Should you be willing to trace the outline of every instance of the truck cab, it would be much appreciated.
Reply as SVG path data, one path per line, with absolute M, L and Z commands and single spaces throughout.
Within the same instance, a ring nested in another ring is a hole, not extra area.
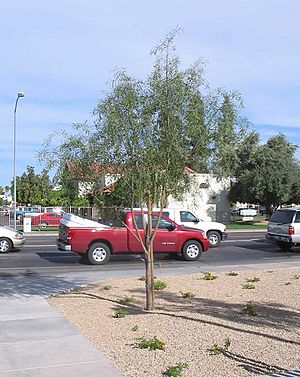
M 216 247 L 220 246 L 221 241 L 227 240 L 226 226 L 224 224 L 217 222 L 205 221 L 199 218 L 196 214 L 191 211 L 185 209 L 179 208 L 163 208 L 163 214 L 178 224 L 189 227 L 200 229 L 204 231 L 210 243 L 210 247 Z

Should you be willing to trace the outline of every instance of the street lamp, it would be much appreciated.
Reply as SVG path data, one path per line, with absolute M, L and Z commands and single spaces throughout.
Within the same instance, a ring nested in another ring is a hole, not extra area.
M 18 92 L 15 104 L 14 111 L 13 133 L 13 165 L 14 185 L 14 228 L 16 229 L 17 226 L 16 221 L 16 175 L 16 118 L 17 106 L 19 98 L 24 97 L 24 92 Z

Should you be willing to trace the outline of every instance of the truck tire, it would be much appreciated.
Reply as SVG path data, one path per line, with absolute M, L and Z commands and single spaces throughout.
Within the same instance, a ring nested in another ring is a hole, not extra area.
M 195 261 L 199 259 L 202 253 L 203 249 L 201 244 L 196 240 L 188 240 L 183 246 L 182 252 L 183 258 L 187 261 Z
M 207 232 L 207 237 L 210 243 L 210 247 L 215 248 L 215 247 L 219 247 L 221 242 L 221 237 L 219 232 L 217 231 L 211 231 Z
M 277 243 L 279 247 L 282 251 L 289 251 L 291 249 L 292 245 L 288 243 L 284 242 L 280 242 L 281 241 L 277 242 Z
M 102 265 L 106 264 L 109 260 L 110 259 L 111 251 L 109 247 L 104 243 L 96 242 L 98 243 L 95 243 L 91 244 L 88 250 L 88 260 L 91 264 L 96 265 Z

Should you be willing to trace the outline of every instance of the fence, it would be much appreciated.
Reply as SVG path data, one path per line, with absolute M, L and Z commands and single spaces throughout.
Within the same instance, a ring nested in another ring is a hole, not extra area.
M 97 212 L 96 208 L 90 207 L 73 207 L 70 206 L 66 207 L 41 207 L 32 209 L 32 207 L 25 208 L 22 210 L 17 210 L 16 215 L 16 221 L 17 229 L 23 230 L 24 217 L 31 217 L 31 225 L 33 229 L 54 229 L 58 228 L 61 218 L 64 212 L 66 212 L 74 214 L 84 218 L 92 219 L 97 217 Z M 14 227 L 14 211 L 9 211 L 4 213 L 0 213 L 0 224 L 5 226 Z
M 91 207 L 75 207 L 70 206 L 66 207 L 42 207 L 23 213 L 17 212 L 17 229 L 23 230 L 24 217 L 31 216 L 31 224 L 33 229 L 54 229 L 58 228 L 62 214 L 65 212 L 74 214 L 84 218 L 93 219 L 103 219 L 103 222 L 115 223 L 116 218 L 121 221 L 115 213 L 116 209 L 111 208 L 101 208 L 101 210 Z M 226 224 L 231 223 L 238 223 L 244 219 L 237 214 L 233 215 L 228 211 L 220 212 L 222 211 L 216 211 L 213 218 L 211 220 Z M 13 212 L 4 212 L 0 212 L 0 225 L 6 225 L 4 226 L 14 227 L 14 216 Z M 258 216 L 260 215 L 254 217 L 253 221 L 260 221 L 264 220 L 264 216 Z

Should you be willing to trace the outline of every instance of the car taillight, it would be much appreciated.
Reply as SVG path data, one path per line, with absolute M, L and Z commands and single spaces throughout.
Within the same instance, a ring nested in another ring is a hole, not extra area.
M 294 235 L 295 233 L 294 227 L 291 225 L 289 225 L 289 235 Z

